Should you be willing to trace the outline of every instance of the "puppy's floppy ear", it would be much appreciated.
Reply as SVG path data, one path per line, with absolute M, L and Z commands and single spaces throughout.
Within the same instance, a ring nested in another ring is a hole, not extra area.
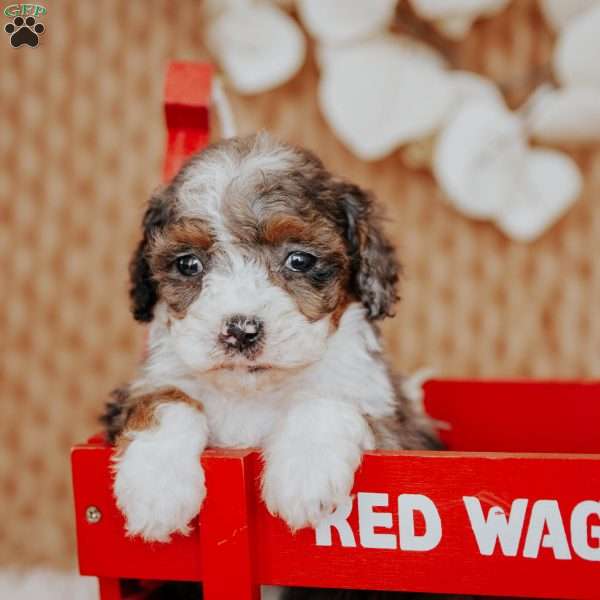
M 339 184 L 339 192 L 344 211 L 345 225 L 345 234 L 352 260 L 352 276 L 351 285 L 355 293 L 367 310 L 367 316 L 371 321 L 393 315 L 393 307 L 398 299 L 397 290 L 400 268 L 394 249 L 383 233 L 374 210 L 373 197 L 358 186 L 344 182 Z
M 141 322 L 150 322 L 153 318 L 154 307 L 158 299 L 158 287 L 156 282 L 153 278 L 147 254 L 150 241 L 155 233 L 166 226 L 172 219 L 173 214 L 172 203 L 162 189 L 151 197 L 142 221 L 143 236 L 131 260 L 129 268 L 131 286 L 130 293 L 132 312 L 135 319 Z

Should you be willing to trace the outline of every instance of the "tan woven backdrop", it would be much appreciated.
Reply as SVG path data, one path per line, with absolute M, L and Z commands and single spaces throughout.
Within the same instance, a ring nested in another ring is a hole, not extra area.
M 0 313 L 0 564 L 44 562 L 64 566 L 72 564 L 74 548 L 68 458 L 69 446 L 94 431 L 96 416 L 110 388 L 132 376 L 141 347 L 142 331 L 128 315 L 126 271 L 145 197 L 158 184 L 164 136 L 161 108 L 162 73 L 168 58 L 202 60 L 201 12 L 198 0 L 48 2 L 47 30 L 39 47 L 12 49 L 5 38 L 0 40 L 0 247 L 2 299 Z M 470 222 L 447 207 L 429 174 L 406 169 L 397 155 L 369 166 L 356 160 L 337 142 L 320 117 L 315 98 L 316 70 L 311 59 L 293 83 L 256 98 L 232 98 L 239 125 L 244 133 L 265 126 L 286 139 L 315 149 L 331 168 L 374 190 L 387 208 L 390 229 L 407 269 L 399 316 L 385 325 L 385 338 L 396 366 L 404 371 L 431 364 L 443 376 L 592 377 L 600 375 L 600 187 L 600 151 L 578 151 L 576 157 L 586 176 L 585 194 L 567 216 L 539 241 L 528 246 L 510 242 L 491 226 Z M 547 64 L 552 39 L 531 0 L 514 0 L 510 9 L 493 20 L 479 24 L 458 51 L 459 63 L 503 81 L 525 79 L 534 66 Z

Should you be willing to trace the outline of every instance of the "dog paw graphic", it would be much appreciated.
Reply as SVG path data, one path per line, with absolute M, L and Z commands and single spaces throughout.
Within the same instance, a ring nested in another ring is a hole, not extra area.
M 45 30 L 44 24 L 36 23 L 36 19 L 30 16 L 25 19 L 19 16 L 13 18 L 13 22 L 5 25 L 5 32 L 10 35 L 10 44 L 15 48 L 23 45 L 27 45 L 31 47 L 36 47 L 39 42 L 39 35 L 43 34 Z

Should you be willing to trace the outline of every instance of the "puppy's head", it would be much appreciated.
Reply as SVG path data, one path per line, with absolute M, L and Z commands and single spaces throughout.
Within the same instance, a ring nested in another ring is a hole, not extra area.
M 154 323 L 161 347 L 166 347 L 189 372 L 197 374 L 209 371 L 241 369 L 252 372 L 303 367 L 320 359 L 347 306 L 355 301 L 363 304 L 366 319 L 375 320 L 390 314 L 395 300 L 398 271 L 392 248 L 378 228 L 369 196 L 358 187 L 333 177 L 313 154 L 260 135 L 228 140 L 211 146 L 192 158 L 172 181 L 151 198 L 143 222 L 143 237 L 131 262 L 131 295 L 135 319 Z

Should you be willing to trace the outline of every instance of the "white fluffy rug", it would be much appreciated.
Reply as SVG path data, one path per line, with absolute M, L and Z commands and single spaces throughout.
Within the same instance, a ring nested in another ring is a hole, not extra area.
M 0 569 L 0 600 L 98 600 L 98 587 L 96 578 L 90 577 L 82 577 L 75 573 L 65 573 L 44 569 L 21 571 L 16 570 Z M 263 600 L 276 600 L 279 591 L 275 588 L 263 588 L 262 593 Z

